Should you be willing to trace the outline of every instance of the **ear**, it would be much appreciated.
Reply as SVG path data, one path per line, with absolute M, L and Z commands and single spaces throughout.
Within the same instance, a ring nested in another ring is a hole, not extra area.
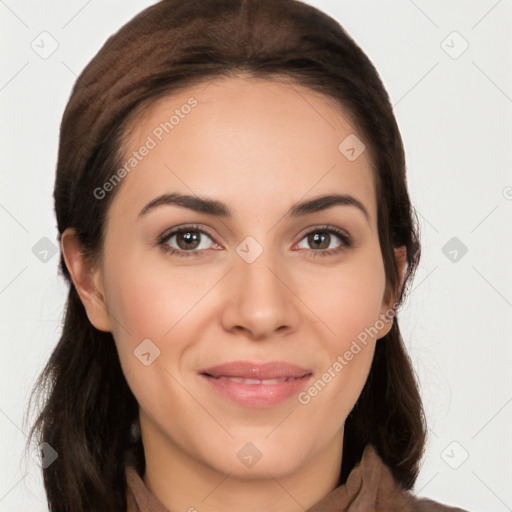
M 83 304 L 90 322 L 99 330 L 107 332 L 111 332 L 111 326 L 104 294 L 102 278 L 101 273 L 99 268 L 94 268 L 84 259 L 83 249 L 73 228 L 67 228 L 62 234 L 60 242 L 62 254 L 73 283 L 78 293 Z
M 394 248 L 395 258 L 397 265 L 399 275 L 400 279 L 399 284 L 399 289 L 401 289 L 404 283 L 405 276 L 407 269 L 408 264 L 407 261 L 407 252 L 405 246 L 402 246 Z
M 379 330 L 379 339 L 387 334 L 391 329 L 393 323 L 395 303 L 398 298 L 395 293 L 391 293 L 387 286 L 386 287 L 385 299 L 382 306 L 380 319 L 382 320 L 385 325 L 384 328 Z M 407 268 L 407 252 L 405 246 L 394 247 L 394 254 L 399 276 L 399 280 L 398 289 L 400 290 L 403 285 Z

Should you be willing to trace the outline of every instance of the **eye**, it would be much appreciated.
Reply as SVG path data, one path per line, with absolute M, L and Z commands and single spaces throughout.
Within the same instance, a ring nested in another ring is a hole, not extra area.
M 352 247 L 353 243 L 349 234 L 337 228 L 330 226 L 323 226 L 307 233 L 303 238 L 304 242 L 314 248 L 313 250 L 307 251 L 315 257 L 318 255 L 324 256 L 335 255 Z M 342 242 L 336 246 L 332 248 L 333 236 Z M 299 243 L 298 247 L 301 247 Z
M 209 248 L 207 243 L 202 243 L 205 237 L 212 241 L 212 239 L 205 231 L 200 229 L 196 226 L 190 225 L 192 226 L 185 226 L 163 235 L 160 239 L 158 243 L 164 251 L 182 257 L 195 256 L 199 256 L 203 255 L 203 251 Z M 177 245 L 177 247 L 173 247 L 173 245 Z
M 210 235 L 196 225 L 190 225 L 178 228 L 164 234 L 159 239 L 158 244 L 164 252 L 181 257 L 200 257 L 205 255 L 205 251 L 212 247 L 208 245 L 208 241 L 215 243 Z M 314 257 L 318 255 L 325 256 L 335 255 L 352 247 L 353 243 L 351 236 L 338 228 L 331 226 L 319 226 L 319 227 L 307 233 L 301 240 L 297 247 L 304 248 L 301 244 L 303 240 L 313 248 L 305 251 Z M 332 243 L 337 238 L 340 242 L 332 248 Z

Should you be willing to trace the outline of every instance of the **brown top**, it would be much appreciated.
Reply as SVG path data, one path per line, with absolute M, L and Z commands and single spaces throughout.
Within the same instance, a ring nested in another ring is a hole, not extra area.
M 391 472 L 370 444 L 365 449 L 360 463 L 356 465 L 349 475 L 345 484 L 336 488 L 305 512 L 442 512 L 469 512 L 459 508 L 450 507 L 428 499 L 415 497 L 411 492 L 401 489 L 399 484 L 393 477 Z M 126 471 L 128 488 L 127 495 L 127 512 L 170 512 L 149 490 L 133 466 L 127 466 Z

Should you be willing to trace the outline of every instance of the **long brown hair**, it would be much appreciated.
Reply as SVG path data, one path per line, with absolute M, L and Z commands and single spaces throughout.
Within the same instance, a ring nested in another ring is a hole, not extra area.
M 100 201 L 94 194 L 121 165 L 123 138 L 134 119 L 132 114 L 149 106 L 156 99 L 192 85 L 243 72 L 251 76 L 303 85 L 332 99 L 349 117 L 369 150 L 377 192 L 379 237 L 385 271 L 388 296 L 402 303 L 420 258 L 418 223 L 408 195 L 404 149 L 389 97 L 373 64 L 338 22 L 315 8 L 295 0 L 164 0 L 146 9 L 113 35 L 78 77 L 62 120 L 54 194 L 59 237 L 67 227 L 75 228 L 85 254 L 93 262 L 101 256 L 105 221 L 110 203 L 119 186 Z M 50 511 L 126 511 L 125 464 L 130 460 L 143 475 L 145 464 L 142 440 L 131 431 L 138 418 L 138 404 L 125 379 L 111 333 L 99 331 L 90 323 L 61 254 L 60 270 L 70 286 L 61 338 L 34 386 L 28 408 L 35 394 L 43 395 L 43 403 L 29 434 L 29 441 L 46 442 L 59 454 L 56 460 L 42 471 Z M 367 443 L 372 443 L 403 489 L 411 489 L 416 479 L 425 444 L 426 430 L 424 413 L 414 371 L 403 344 L 396 314 L 390 332 L 377 343 L 369 376 L 360 397 L 346 420 L 340 483 L 344 483 Z M 405 245 L 407 252 L 407 271 L 402 286 L 392 248 Z

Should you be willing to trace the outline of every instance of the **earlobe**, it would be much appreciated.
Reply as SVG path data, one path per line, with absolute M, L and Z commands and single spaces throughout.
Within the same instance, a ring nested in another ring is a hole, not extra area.
M 111 326 L 104 294 L 101 274 L 99 268 L 92 268 L 84 257 L 82 248 L 75 231 L 73 228 L 67 228 L 62 234 L 60 242 L 62 254 L 74 285 L 85 309 L 90 322 L 99 330 L 107 332 L 111 332 Z

